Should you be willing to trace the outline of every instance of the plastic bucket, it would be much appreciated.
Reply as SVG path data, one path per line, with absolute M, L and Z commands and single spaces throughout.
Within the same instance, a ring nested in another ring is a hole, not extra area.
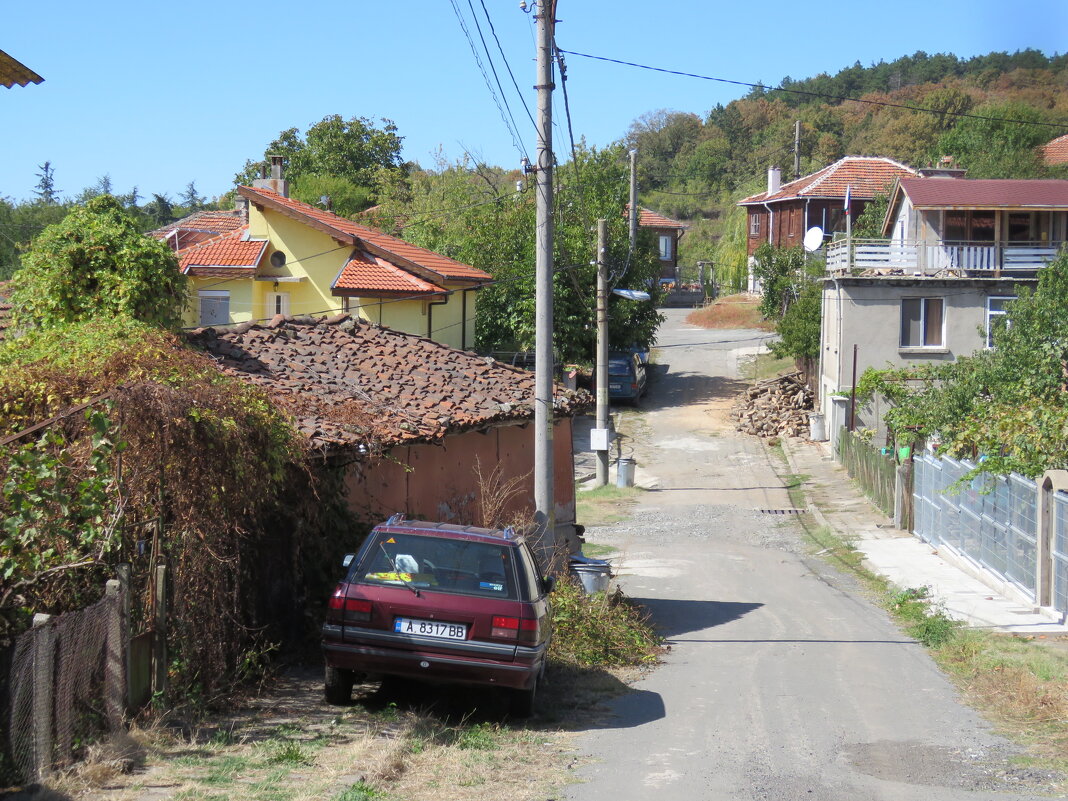
M 581 559 L 572 559 L 569 567 L 571 572 L 580 582 L 584 590 L 588 594 L 607 591 L 611 576 L 611 567 L 605 560 Z
M 635 459 L 623 457 L 617 460 L 616 464 L 617 468 L 616 484 L 617 488 L 634 487 L 635 463 Z
M 825 420 L 823 415 L 818 413 L 811 413 L 809 416 L 809 440 L 819 442 L 827 440 L 826 433 Z

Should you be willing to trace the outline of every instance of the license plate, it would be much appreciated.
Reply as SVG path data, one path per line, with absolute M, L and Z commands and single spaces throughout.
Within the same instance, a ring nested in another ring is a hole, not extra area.
M 467 628 L 464 624 L 449 623 L 429 620 L 412 619 L 399 617 L 394 620 L 394 631 L 398 633 L 454 640 L 466 640 Z
M 622 386 L 621 384 L 614 384 L 610 383 L 609 385 L 609 389 L 612 390 L 619 390 L 623 387 Z

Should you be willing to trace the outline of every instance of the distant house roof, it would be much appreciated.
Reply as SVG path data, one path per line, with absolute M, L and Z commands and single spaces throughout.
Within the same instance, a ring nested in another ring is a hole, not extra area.
M 211 238 L 180 250 L 178 254 L 182 273 L 200 277 L 227 277 L 250 276 L 254 274 L 264 254 L 267 244 L 267 240 L 251 240 L 247 238 L 247 225 L 233 231 L 217 235 Z
M 844 199 L 848 186 L 851 197 L 862 200 L 871 200 L 877 193 L 889 191 L 897 179 L 917 175 L 914 169 L 886 157 L 847 156 L 816 172 L 782 185 L 778 191 L 773 193 L 765 192 L 742 199 L 737 205 L 752 205 L 807 198 Z
M 898 191 L 908 196 L 914 207 L 922 208 L 944 208 L 948 207 L 993 209 L 1032 208 L 1068 208 L 1068 180 L 1048 179 L 1022 179 L 906 178 L 901 180 Z
M 34 71 L 12 57 L 0 49 L 0 84 L 11 89 L 14 85 L 25 86 L 29 83 L 40 84 L 44 79 Z
M 493 277 L 481 270 L 359 224 L 330 212 L 284 196 L 265 188 L 240 186 L 237 191 L 251 202 L 273 210 L 302 222 L 329 235 L 339 242 L 352 245 L 368 251 L 429 281 L 444 280 L 479 284 L 491 281 Z
M 668 217 L 643 207 L 639 207 L 638 222 L 639 227 L 648 228 L 666 228 L 685 229 L 687 226 L 682 222 Z M 625 207 L 625 213 L 629 215 L 630 207 L 629 202 Z
M 246 323 L 227 329 L 199 329 L 188 335 L 190 342 L 213 356 L 223 372 L 261 386 L 278 405 L 293 415 L 297 426 L 317 450 L 327 451 L 374 443 L 386 448 L 407 443 L 440 442 L 448 435 L 501 423 L 525 421 L 533 417 L 534 373 L 414 335 L 339 315 L 321 320 L 277 317 L 266 325 Z M 572 415 L 588 406 L 589 394 L 557 387 L 554 404 L 557 415 Z
M 1068 164 L 1068 133 L 1052 140 L 1041 148 L 1044 162 L 1048 165 Z
M 248 224 L 244 211 L 228 210 L 224 211 L 214 210 L 206 210 L 197 212 L 147 233 L 158 240 L 166 240 L 174 249 L 178 251 L 221 234 L 237 230 Z

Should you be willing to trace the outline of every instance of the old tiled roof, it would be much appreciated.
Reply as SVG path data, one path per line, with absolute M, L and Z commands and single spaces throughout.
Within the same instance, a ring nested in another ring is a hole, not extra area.
M 916 170 L 886 157 L 847 156 L 816 172 L 782 185 L 778 192 L 770 194 L 766 192 L 751 196 L 739 201 L 738 205 L 749 205 L 778 202 L 802 198 L 844 199 L 847 187 L 850 187 L 850 196 L 862 200 L 870 200 L 879 192 L 888 192 L 897 179 L 916 175 Z
M 321 451 L 343 449 L 365 444 L 372 448 L 422 442 L 440 442 L 448 435 L 501 423 L 524 421 L 533 418 L 534 373 L 456 349 L 431 340 L 340 315 L 326 319 L 277 317 L 266 325 L 246 323 L 227 329 L 199 329 L 188 334 L 191 343 L 209 352 L 224 372 L 262 386 L 277 404 L 292 414 L 300 431 Z M 588 406 L 589 394 L 556 388 L 555 412 L 559 415 L 572 415 Z
M 183 273 L 203 277 L 245 276 L 254 274 L 267 246 L 267 240 L 249 240 L 245 238 L 247 226 L 217 236 L 179 251 L 180 268 Z
M 686 225 L 680 221 L 670 218 L 648 209 L 639 206 L 638 223 L 639 227 L 656 228 L 668 228 L 685 229 Z M 630 208 L 630 203 L 625 204 L 625 214 L 629 214 Z
M 40 84 L 44 79 L 34 71 L 13 58 L 4 51 L 0 50 L 0 84 L 11 89 L 14 85 L 25 86 L 29 83 Z
M 921 208 L 945 207 L 996 208 L 1068 208 L 1068 180 L 1046 179 L 976 179 L 954 178 L 907 178 L 900 181 L 900 191 L 907 194 L 914 206 Z
M 1048 165 L 1068 164 L 1068 133 L 1052 140 L 1042 147 L 1042 151 L 1044 162 Z
M 341 242 L 372 251 L 405 269 L 415 272 L 425 279 L 484 283 L 492 280 L 492 276 L 478 269 L 359 224 L 330 212 L 281 195 L 268 189 L 240 186 L 237 191 L 251 202 L 267 207 L 317 228 Z
M 386 260 L 365 251 L 355 251 L 343 268 L 333 286 L 332 290 L 368 296 L 396 294 L 407 297 L 424 294 L 443 294 L 446 290 L 390 263 Z

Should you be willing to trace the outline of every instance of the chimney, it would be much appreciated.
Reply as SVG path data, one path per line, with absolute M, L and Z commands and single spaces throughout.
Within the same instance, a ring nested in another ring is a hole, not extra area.
M 767 194 L 771 195 L 779 191 L 781 187 L 781 170 L 776 165 L 768 168 L 767 179 Z
M 268 189 L 284 197 L 288 197 L 288 183 L 283 176 L 283 155 L 271 154 L 268 157 L 270 161 L 270 175 L 268 179 L 266 166 L 261 168 L 261 178 L 253 180 L 253 187 Z
M 942 156 L 936 165 L 932 165 L 918 170 L 919 176 L 927 178 L 965 178 L 967 171 L 965 168 L 960 167 L 952 156 Z
M 234 206 L 235 214 L 247 222 L 248 216 L 248 199 L 239 194 L 235 194 L 235 201 Z

